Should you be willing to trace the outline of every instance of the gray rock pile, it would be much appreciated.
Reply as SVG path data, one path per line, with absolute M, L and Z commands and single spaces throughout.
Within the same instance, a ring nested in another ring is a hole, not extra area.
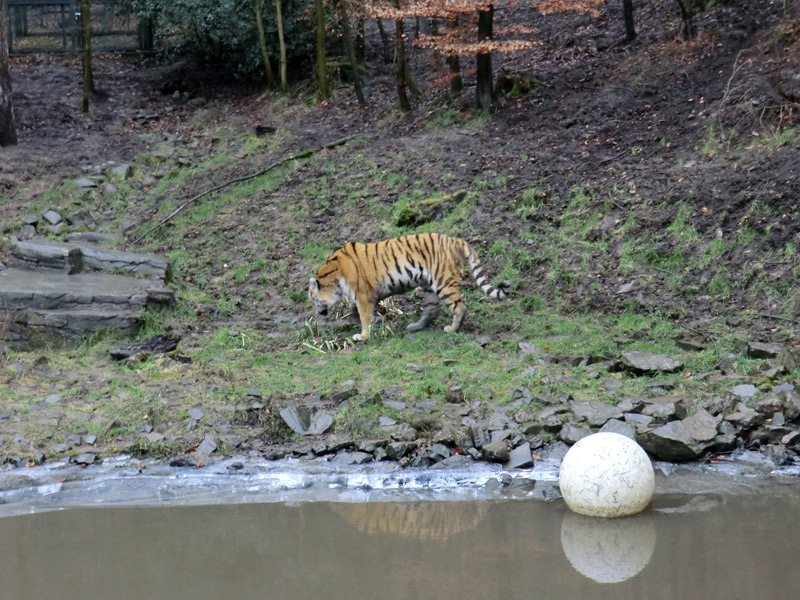
M 305 407 L 301 401 L 279 412 L 286 426 L 307 438 L 307 443 L 270 444 L 262 440 L 247 440 L 241 449 L 276 459 L 288 456 L 315 458 L 324 457 L 338 464 L 362 464 L 374 461 L 393 461 L 408 467 L 464 468 L 476 461 L 498 462 L 508 469 L 531 468 L 536 460 L 558 463 L 571 445 L 597 431 L 611 431 L 635 439 L 655 459 L 673 462 L 704 459 L 722 454 L 761 452 L 766 464 L 800 464 L 800 393 L 793 383 L 778 383 L 763 376 L 786 373 L 778 362 L 764 362 L 760 378 L 727 375 L 720 371 L 698 376 L 730 383 L 725 394 L 703 399 L 689 398 L 676 393 L 671 384 L 652 382 L 647 398 L 619 397 L 625 378 L 674 370 L 676 361 L 664 356 L 626 353 L 617 360 L 606 361 L 602 367 L 629 373 L 622 379 L 612 377 L 597 387 L 610 401 L 576 402 L 567 395 L 534 396 L 526 389 L 515 390 L 513 403 L 505 406 L 483 401 L 471 401 L 460 392 L 457 399 L 450 385 L 444 402 L 426 401 L 410 403 L 399 400 L 402 390 L 394 386 L 361 401 L 382 404 L 400 413 L 397 419 L 382 416 L 378 427 L 389 439 L 351 441 L 331 432 L 342 398 L 359 397 L 355 388 L 332 394 L 330 398 L 313 397 Z M 770 355 L 773 359 L 787 350 L 772 346 Z M 763 345 L 752 344 L 749 353 L 763 353 Z M 545 406 L 540 410 L 534 408 L 531 400 Z M 441 414 L 430 415 L 433 407 Z

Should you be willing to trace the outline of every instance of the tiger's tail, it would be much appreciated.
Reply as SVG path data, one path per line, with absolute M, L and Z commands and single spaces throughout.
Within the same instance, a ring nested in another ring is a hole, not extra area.
M 464 242 L 464 255 L 469 265 L 473 277 L 482 291 L 490 297 L 496 299 L 502 299 L 506 297 L 510 290 L 510 282 L 504 280 L 498 283 L 498 287 L 494 288 L 483 274 L 480 260 L 477 255 L 471 248 L 467 242 Z

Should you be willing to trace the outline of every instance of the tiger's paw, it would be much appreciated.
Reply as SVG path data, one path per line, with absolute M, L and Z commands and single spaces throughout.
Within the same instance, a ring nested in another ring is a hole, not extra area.
M 451 325 L 448 325 L 443 328 L 445 332 L 449 332 L 448 333 L 457 331 L 457 327 L 455 327 Z
M 364 336 L 360 333 L 356 334 L 355 333 L 352 337 L 353 340 L 357 342 L 362 341 L 366 341 L 368 338 L 368 336 Z

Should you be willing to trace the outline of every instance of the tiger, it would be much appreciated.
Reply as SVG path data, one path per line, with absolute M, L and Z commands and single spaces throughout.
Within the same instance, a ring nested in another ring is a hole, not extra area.
M 479 258 L 465 240 L 435 233 L 404 236 L 366 244 L 350 242 L 334 252 L 309 280 L 308 295 L 316 310 L 316 314 L 324 321 L 331 310 L 345 297 L 356 303 L 362 330 L 351 337 L 355 341 L 367 341 L 378 301 L 419 287 L 423 295 L 423 307 L 419 320 L 406 326 L 407 332 L 415 332 L 428 327 L 438 313 L 441 301 L 445 303 L 453 314 L 452 322 L 443 329 L 447 332 L 457 332 L 464 319 L 467 310 L 460 289 L 464 264 L 467 263 L 478 286 L 491 298 L 502 299 L 508 295 L 511 285 L 506 281 L 499 283 L 496 289 L 488 282 L 482 272 Z

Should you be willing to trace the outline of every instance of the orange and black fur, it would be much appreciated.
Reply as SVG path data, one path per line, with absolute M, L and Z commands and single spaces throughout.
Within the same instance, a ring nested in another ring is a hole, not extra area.
M 353 336 L 354 341 L 368 340 L 370 327 L 378 301 L 419 287 L 424 296 L 421 318 L 407 327 L 407 331 L 418 331 L 428 326 L 436 315 L 442 300 L 453 313 L 452 323 L 443 329 L 448 332 L 458 330 L 466 313 L 466 307 L 460 291 L 464 263 L 468 264 L 478 286 L 491 298 L 504 298 L 510 285 L 503 281 L 496 290 L 487 281 L 481 271 L 480 261 L 467 242 L 461 239 L 433 233 L 406 236 L 368 244 L 350 242 L 335 252 L 309 281 L 309 297 L 320 317 L 326 317 L 329 311 L 345 297 L 355 301 L 359 314 L 362 330 Z

